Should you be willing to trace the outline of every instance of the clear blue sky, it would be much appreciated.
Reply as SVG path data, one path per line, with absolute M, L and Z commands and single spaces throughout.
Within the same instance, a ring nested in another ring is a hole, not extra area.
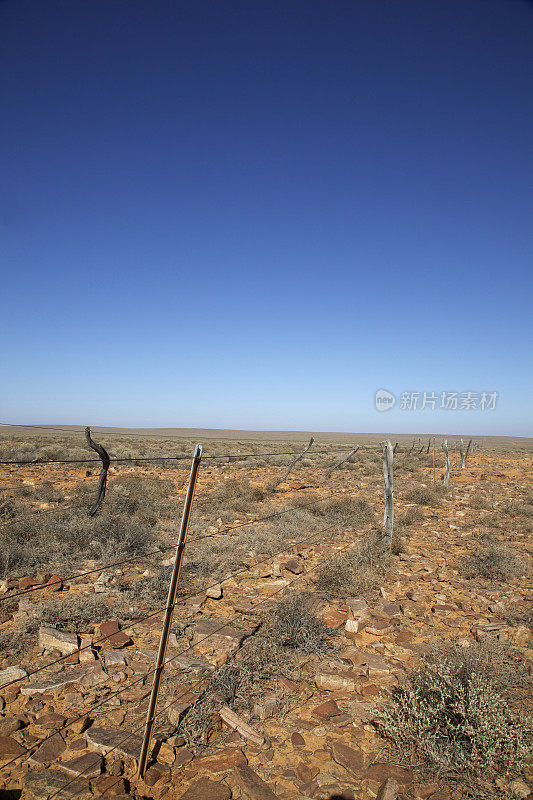
M 531 435 L 533 384 L 531 365 L 533 122 L 533 4 L 522 0 L 251 0 L 245 3 L 228 0 L 0 0 L 2 351 L 2 418 L 6 422 L 144 426 L 178 426 Z M 380 387 L 392 391 L 498 391 L 495 411 L 375 411 L 374 394 Z

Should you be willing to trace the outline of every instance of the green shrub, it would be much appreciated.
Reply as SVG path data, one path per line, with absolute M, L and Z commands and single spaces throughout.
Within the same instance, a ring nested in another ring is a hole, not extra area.
M 410 672 L 403 686 L 393 689 L 392 705 L 380 707 L 375 722 L 378 731 L 394 746 L 401 759 L 413 759 L 434 773 L 468 784 L 477 792 L 476 797 L 495 797 L 493 781 L 500 777 L 513 775 L 520 771 L 528 753 L 528 736 L 530 732 L 526 723 L 514 714 L 508 702 L 501 693 L 502 686 L 497 673 L 480 650 L 448 645 L 435 652 L 418 671 Z

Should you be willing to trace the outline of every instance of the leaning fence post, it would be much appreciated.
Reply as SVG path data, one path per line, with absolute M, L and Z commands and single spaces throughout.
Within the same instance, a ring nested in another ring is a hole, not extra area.
M 146 765 L 150 740 L 155 718 L 155 712 L 165 659 L 167 644 L 171 626 L 176 594 L 185 545 L 186 536 L 202 452 L 202 445 L 196 445 L 184 505 L 179 535 L 173 569 L 168 595 L 156 664 L 142 745 L 139 758 L 138 773 L 139 777 L 143 777 Z
M 445 454 L 446 464 L 446 468 L 443 480 L 443 484 L 446 488 L 449 483 L 451 465 L 450 464 L 450 459 L 448 447 L 446 438 L 443 442 L 443 447 Z
M 467 446 L 466 452 L 463 451 L 463 443 L 461 439 L 461 468 L 464 469 L 466 464 L 467 459 L 469 455 L 472 444 L 472 439 L 470 439 Z
M 360 446 L 356 446 L 353 450 L 349 452 L 347 456 L 344 457 L 329 468 L 327 469 L 326 474 L 326 478 L 328 478 L 334 470 L 338 468 L 343 464 L 349 460 L 358 450 Z
M 272 490 L 276 489 L 279 485 L 283 483 L 296 464 L 305 454 L 310 448 L 314 442 L 314 437 L 311 437 L 309 442 L 299 454 L 293 460 L 284 474 L 281 479 L 280 479 L 271 486 Z
M 97 452 L 102 462 L 102 466 L 97 489 L 97 498 L 89 512 L 89 516 L 95 516 L 101 505 L 105 497 L 107 480 L 107 474 L 110 464 L 110 458 L 107 452 L 103 446 L 92 441 L 90 427 L 85 427 L 85 435 L 88 445 Z
M 394 501 L 393 500 L 394 494 L 393 471 L 393 451 L 391 442 L 388 440 L 381 443 L 383 450 L 384 499 L 383 541 L 386 546 L 391 547 L 393 530 Z

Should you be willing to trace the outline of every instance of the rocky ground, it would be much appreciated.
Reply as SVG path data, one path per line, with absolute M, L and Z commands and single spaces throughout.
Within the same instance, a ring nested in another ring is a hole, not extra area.
M 477 451 L 462 469 L 454 462 L 449 494 L 420 504 L 407 499 L 415 488 L 432 488 L 433 470 L 424 453 L 414 471 L 402 470 L 399 453 L 395 509 L 397 520 L 412 509 L 420 509 L 420 519 L 405 526 L 389 567 L 371 591 L 339 600 L 316 590 L 317 569 L 336 552 L 344 552 L 379 526 L 383 492 L 379 458 L 365 456 L 366 467 L 336 470 L 326 482 L 323 463 L 307 460 L 269 500 L 268 510 L 335 496 L 364 498 L 375 512 L 375 520 L 356 525 L 322 518 L 318 526 L 289 530 L 275 553 L 248 549 L 233 578 L 219 574 L 190 589 L 182 581 L 167 658 L 148 770 L 143 781 L 135 773 L 163 615 L 139 603 L 130 621 L 117 611 L 117 585 L 131 586 L 155 574 L 143 560 L 103 570 L 89 561 L 74 563 L 71 572 L 40 569 L 3 580 L 0 601 L 1 630 L 5 638 L 23 629 L 44 597 L 57 598 L 66 609 L 77 599 L 100 596 L 108 613 L 75 631 L 44 624 L 30 625 L 31 647 L 16 654 L 5 644 L 0 674 L 0 791 L 3 797 L 36 799 L 110 795 L 146 798 L 285 800 L 356 798 L 443 800 L 465 796 L 463 790 L 406 762 L 392 761 L 389 749 L 372 724 L 377 705 L 390 703 L 391 691 L 434 645 L 444 640 L 479 641 L 492 636 L 517 648 L 526 669 L 533 655 L 529 612 L 533 593 L 528 573 L 503 580 L 465 576 L 462 566 L 486 535 L 513 548 L 526 568 L 531 554 L 530 519 L 515 504 L 531 497 L 530 458 L 524 453 Z M 220 707 L 217 720 L 200 742 L 180 734 L 179 722 L 201 695 L 217 667 L 234 659 L 250 637 L 260 634 L 271 605 L 289 592 L 309 593 L 314 614 L 331 628 L 329 651 L 292 655 L 290 674 L 269 679 L 254 703 Z M 252 510 L 199 521 L 190 539 L 209 534 L 213 543 L 242 535 L 235 526 L 261 515 L 262 504 Z M 243 479 L 243 467 L 205 465 L 198 488 L 198 497 L 230 478 Z M 4 486 L 22 480 L 29 485 L 48 476 L 46 466 L 5 469 Z M 245 475 L 255 487 L 269 486 L 282 468 L 264 465 Z M 526 776 L 502 780 L 501 789 L 518 798 L 532 797 Z M 157 473 L 173 482 L 180 498 L 185 474 L 160 467 Z M 63 473 L 63 489 L 85 474 L 71 467 Z M 172 542 L 175 530 L 158 531 L 165 546 Z M 152 467 L 130 467 L 131 474 L 153 474 Z M 8 598 L 44 582 L 48 588 Z M 74 581 L 67 576 L 93 568 L 94 572 Z M 162 553 L 159 562 L 170 564 L 171 555 Z M 441 456 L 435 474 L 440 481 Z

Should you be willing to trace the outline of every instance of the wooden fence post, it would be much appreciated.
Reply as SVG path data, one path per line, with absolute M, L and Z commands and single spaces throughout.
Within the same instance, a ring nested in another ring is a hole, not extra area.
M 385 545 L 390 548 L 392 543 L 394 508 L 393 458 L 393 451 L 391 442 L 388 440 L 381 443 L 383 451 L 384 498 L 384 514 L 382 538 Z
M 311 437 L 310 441 L 304 448 L 295 458 L 291 463 L 281 479 L 274 483 L 271 487 L 272 490 L 276 489 L 279 485 L 283 483 L 290 473 L 296 464 L 305 454 L 310 448 L 314 442 L 314 437 Z
M 466 452 L 464 452 L 463 447 L 463 442 L 461 439 L 461 468 L 464 469 L 466 464 L 466 462 L 470 452 L 472 444 L 472 439 L 470 439 L 467 446 Z
M 446 467 L 445 474 L 443 480 L 443 484 L 446 488 L 449 483 L 451 465 L 450 464 L 450 458 L 448 449 L 447 440 L 445 439 L 443 443 L 443 447 L 445 454 L 446 463 Z
M 356 446 L 348 455 L 344 457 L 329 468 L 326 472 L 326 478 L 328 478 L 334 470 L 338 468 L 343 464 L 349 460 L 358 450 L 360 446 Z
M 102 462 L 102 466 L 97 489 L 97 498 L 89 512 L 89 516 L 95 516 L 101 505 L 105 497 L 107 480 L 107 474 L 110 464 L 110 458 L 107 452 L 103 446 L 93 441 L 91 434 L 90 427 L 85 427 L 85 436 L 88 444 L 99 456 Z
M 156 663 L 150 700 L 146 719 L 146 723 L 138 766 L 138 775 L 143 778 L 146 765 L 151 735 L 155 719 L 155 714 L 157 699 L 163 671 L 168 639 L 170 632 L 175 601 L 190 515 L 202 452 L 202 445 L 197 445 L 195 449 L 183 511 L 179 536 L 168 595 L 158 653 Z

